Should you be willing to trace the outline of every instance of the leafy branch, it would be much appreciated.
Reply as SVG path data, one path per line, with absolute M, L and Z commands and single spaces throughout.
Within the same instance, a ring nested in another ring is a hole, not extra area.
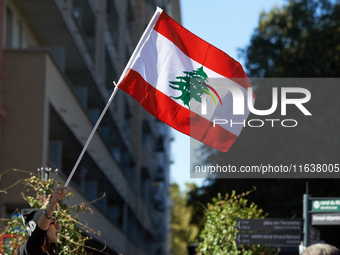
M 60 238 L 57 243 L 59 254 L 66 255 L 71 253 L 76 255 L 85 254 L 85 249 L 90 249 L 105 254 L 106 244 L 103 249 L 98 249 L 86 245 L 86 241 L 92 239 L 88 234 L 94 234 L 100 237 L 100 232 L 93 229 L 78 220 L 79 213 L 93 213 L 91 209 L 88 205 L 92 204 L 103 198 L 105 194 L 101 197 L 91 202 L 77 204 L 70 206 L 66 205 L 63 201 L 60 201 L 55 214 L 62 227 L 59 233 Z M 23 184 L 25 189 L 21 194 L 24 200 L 33 208 L 45 208 L 53 192 L 55 186 L 60 187 L 60 183 L 56 183 L 53 179 L 46 180 L 41 180 L 38 176 L 24 170 L 13 169 L 14 172 L 19 172 L 30 173 L 30 177 L 15 182 L 15 183 L 0 191 L 0 193 L 9 194 L 10 189 L 19 184 Z M 2 245 L 1 247 L 6 254 L 14 254 L 16 248 L 26 241 L 28 237 L 24 226 L 21 219 L 19 210 L 18 209 L 13 212 L 11 219 L 0 219 L 1 225 L 4 225 L 1 235 L 7 234 L 10 238 L 9 239 L 10 247 Z M 74 196 L 70 190 L 65 199 L 68 199 Z M 7 170 L 0 175 L 0 182 L 4 173 L 7 173 L 12 170 Z

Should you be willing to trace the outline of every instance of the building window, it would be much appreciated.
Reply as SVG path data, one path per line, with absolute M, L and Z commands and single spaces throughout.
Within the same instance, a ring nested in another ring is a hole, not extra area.
M 119 18 L 113 0 L 107 0 L 107 22 L 111 36 L 112 40 L 113 40 L 114 46 L 117 50 L 118 46 L 119 24 Z
M 73 5 L 73 16 L 75 20 L 80 32 L 81 32 L 83 39 L 90 53 L 92 58 L 94 57 L 95 45 L 95 17 L 88 2 L 89 1 L 81 0 L 74 0 Z

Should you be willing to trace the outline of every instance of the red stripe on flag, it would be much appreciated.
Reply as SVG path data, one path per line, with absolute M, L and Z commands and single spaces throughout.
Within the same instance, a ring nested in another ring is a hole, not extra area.
M 241 64 L 219 49 L 200 38 L 176 22 L 163 11 L 154 27 L 154 30 L 161 34 L 172 42 L 185 54 L 192 59 L 206 67 L 223 76 L 229 78 L 244 78 L 235 80 L 235 81 L 246 89 L 251 86 L 249 81 L 241 65 Z
M 168 96 L 155 88 L 146 82 L 139 73 L 131 69 L 119 85 L 120 89 L 132 96 L 149 112 L 154 116 L 177 130 L 198 140 L 220 151 L 227 152 L 237 138 L 238 137 L 220 126 L 213 127 L 213 123 L 197 114 L 178 104 Z

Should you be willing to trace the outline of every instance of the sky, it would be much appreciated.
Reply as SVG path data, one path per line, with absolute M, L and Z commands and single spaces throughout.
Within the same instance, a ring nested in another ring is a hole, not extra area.
M 196 35 L 225 52 L 230 56 L 239 62 L 244 66 L 244 60 L 238 56 L 238 48 L 244 49 L 249 45 L 251 36 L 258 25 L 260 14 L 263 10 L 267 12 L 276 7 L 280 7 L 286 3 L 286 0 L 189 0 L 180 0 L 182 25 Z M 174 142 L 172 142 L 171 156 L 174 163 L 171 165 L 170 180 L 171 183 L 176 183 L 180 186 L 181 190 L 185 190 L 185 183 L 196 183 L 196 185 L 201 186 L 204 180 L 203 178 L 190 178 L 190 138 L 173 129 L 171 131 L 174 138 Z

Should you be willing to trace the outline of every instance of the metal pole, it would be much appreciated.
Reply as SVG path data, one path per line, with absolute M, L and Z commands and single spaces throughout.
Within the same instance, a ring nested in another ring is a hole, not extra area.
M 310 234 L 309 235 L 310 230 L 309 223 L 310 223 L 309 210 L 309 199 L 310 197 L 308 193 L 303 195 L 303 210 L 304 228 L 304 240 L 303 244 L 305 248 L 309 246 L 309 242 L 310 242 L 309 238 Z
M 114 97 L 118 90 L 118 87 L 114 81 L 114 83 L 115 87 L 107 103 L 100 116 L 90 134 L 74 166 L 67 180 L 64 185 L 64 187 L 67 187 L 77 168 L 85 152 L 97 129 L 101 121 L 104 116 Z
M 50 175 L 52 171 L 52 170 L 51 168 L 46 168 L 40 167 L 42 168 L 38 168 L 37 171 L 41 173 L 40 176 L 41 174 L 41 179 L 45 181 L 46 182 L 47 182 L 49 178 L 50 180 Z M 44 195 L 44 205 L 46 202 L 46 192 Z M 57 169 L 53 170 L 56 174 L 57 171 L 58 173 L 58 169 Z

